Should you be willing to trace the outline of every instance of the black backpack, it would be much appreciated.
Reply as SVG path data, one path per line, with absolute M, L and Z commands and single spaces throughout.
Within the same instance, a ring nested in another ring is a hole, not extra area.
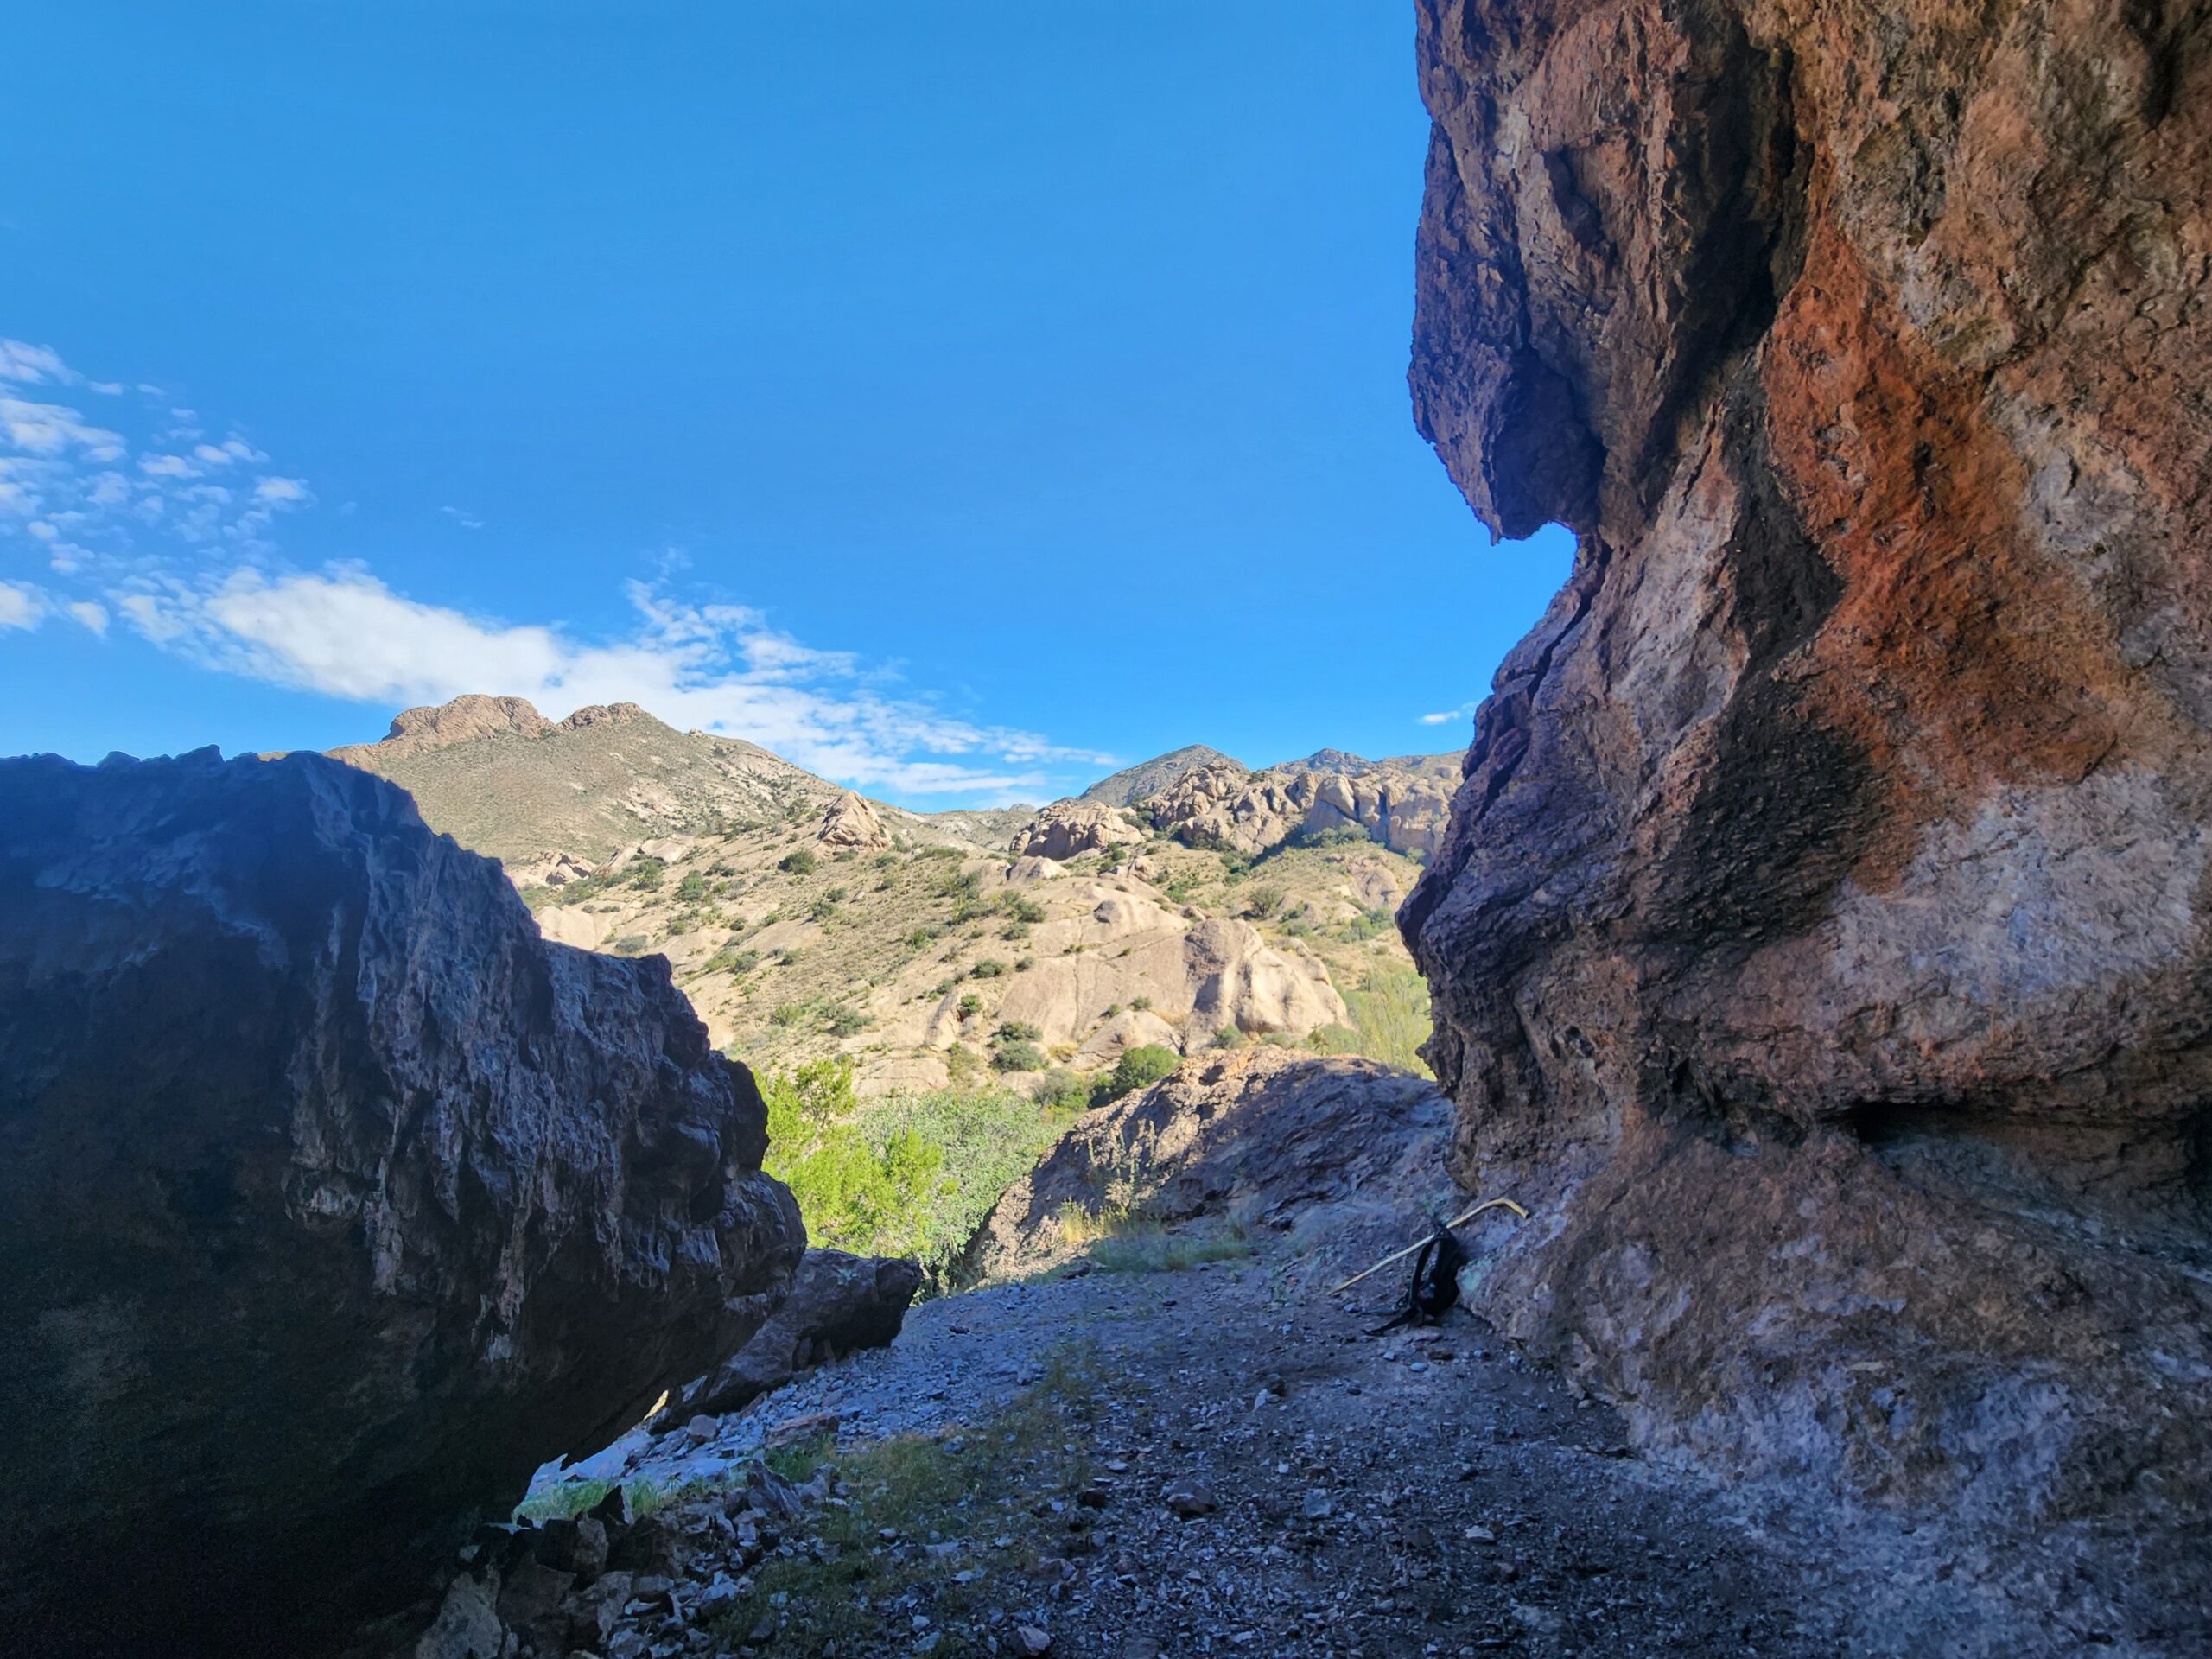
M 1433 1234 L 1418 1252 L 1407 1292 L 1405 1306 L 1394 1318 L 1367 1333 L 1378 1336 L 1406 1325 L 1438 1321 L 1459 1300 L 1459 1274 L 1469 1258 L 1453 1233 L 1440 1221 L 1433 1221 Z

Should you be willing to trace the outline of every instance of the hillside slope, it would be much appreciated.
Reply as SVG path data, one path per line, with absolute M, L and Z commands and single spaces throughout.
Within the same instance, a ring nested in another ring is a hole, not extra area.
M 1050 842 L 1058 856 L 1014 856 L 1016 833 L 1035 823 L 1027 809 L 922 814 L 863 800 L 749 743 L 675 731 L 632 704 L 588 710 L 553 723 L 520 700 L 475 697 L 400 715 L 385 742 L 337 752 L 409 787 L 429 823 L 475 849 L 501 856 L 550 939 L 616 955 L 664 954 L 720 1046 L 770 1069 L 849 1055 L 866 1093 L 923 1090 L 998 1075 L 1027 1085 L 1049 1072 L 1096 1074 L 1135 1046 L 1185 1052 L 1260 1041 L 1307 1042 L 1420 1068 L 1414 1048 L 1427 1034 L 1425 998 L 1388 918 L 1419 876 L 1419 866 L 1344 823 L 1308 846 L 1287 842 L 1306 821 L 1278 814 L 1263 840 L 1182 846 L 1143 809 L 1074 808 L 1112 833 Z
M 750 741 L 671 728 L 633 702 L 582 708 L 561 722 L 547 721 L 524 699 L 468 696 L 434 709 L 410 709 L 397 716 L 383 741 L 332 750 L 334 757 L 386 777 L 411 792 L 427 820 L 477 851 L 522 866 L 559 853 L 593 866 L 644 839 L 673 834 L 710 834 L 814 817 L 845 791 Z M 875 803 L 877 812 L 910 835 L 930 839 L 1001 838 L 1026 815 L 1026 809 L 965 811 L 931 818 Z

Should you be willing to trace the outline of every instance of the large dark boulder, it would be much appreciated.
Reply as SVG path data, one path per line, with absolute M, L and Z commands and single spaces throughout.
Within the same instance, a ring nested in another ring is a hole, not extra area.
M 1562 519 L 1579 534 L 1574 574 L 1484 704 L 1446 839 L 1399 919 L 1435 995 L 1432 1064 L 1460 1109 L 1459 1174 L 1529 1203 L 1540 1224 L 1497 1230 L 1474 1305 L 1621 1403 L 1644 1447 L 1736 1480 L 1772 1479 L 1824 1525 L 1916 1527 L 1898 1577 L 2026 1617 L 1910 1651 L 2212 1652 L 2212 29 L 2202 7 L 1853 0 L 1781 7 L 1724 0 L 1421 0 L 1420 64 L 1433 129 L 1420 240 L 1413 389 L 1417 417 L 1478 515 L 1507 535 Z
M 601 957 L 545 943 L 497 867 L 425 829 L 407 796 L 383 780 L 315 755 L 224 762 L 213 753 L 85 768 L 50 757 L 0 762 L 0 1405 L 10 1495 L 0 1529 L 0 1624 L 9 1652 L 308 1653 L 353 1618 L 410 1602 L 475 1510 L 501 1515 L 544 1459 L 594 1449 L 743 1344 L 790 1281 L 804 1236 L 788 1191 L 760 1172 L 766 1113 L 748 1074 L 716 1054 L 661 960 Z

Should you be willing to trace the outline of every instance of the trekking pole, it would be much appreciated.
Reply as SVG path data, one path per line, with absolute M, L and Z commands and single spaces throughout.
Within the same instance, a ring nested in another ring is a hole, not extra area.
M 1399 1260 L 1414 1253 L 1429 1241 L 1424 1239 L 1392 1254 L 1363 1272 L 1354 1275 L 1333 1288 L 1329 1294 L 1338 1294 Z M 1446 1224 L 1447 1230 L 1453 1229 L 1488 1209 L 1499 1207 L 1508 1208 L 1522 1219 L 1528 1219 L 1528 1212 L 1516 1202 L 1508 1198 L 1494 1198 L 1477 1205 Z

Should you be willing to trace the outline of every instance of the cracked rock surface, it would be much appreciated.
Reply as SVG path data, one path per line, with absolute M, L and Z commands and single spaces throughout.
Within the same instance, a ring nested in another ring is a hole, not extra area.
M 620 960 L 545 944 L 497 866 L 425 830 L 407 797 L 383 780 L 317 756 L 224 761 L 213 753 L 82 768 L 51 756 L 0 762 L 0 1323 L 10 1351 L 0 1387 L 19 1502 L 0 1535 L 0 1626 L 20 1653 L 302 1653 L 350 1619 L 409 1603 L 477 1509 L 504 1513 L 549 1456 L 601 1446 L 670 1388 L 709 1370 L 757 1328 L 798 1261 L 804 1235 L 788 1192 L 760 1172 L 766 1114 L 749 1075 L 718 1055 L 658 959 Z
M 2075 1643 L 2184 1652 L 2212 1642 L 2212 38 L 2201 10 L 2161 5 L 1423 0 L 1419 61 L 1433 130 L 1419 245 L 1413 391 L 1418 419 L 1479 517 L 1510 536 L 1560 519 L 1580 538 L 1573 578 L 1497 675 L 1441 847 L 1399 918 L 1436 1001 L 1435 1071 L 1459 1107 L 1459 1175 L 1544 1208 L 1544 1227 L 1496 1233 L 1476 1306 L 1620 1405 L 1638 1445 L 1733 1478 L 1770 1483 L 1827 1516 L 1953 1529 L 1989 1584 Z

